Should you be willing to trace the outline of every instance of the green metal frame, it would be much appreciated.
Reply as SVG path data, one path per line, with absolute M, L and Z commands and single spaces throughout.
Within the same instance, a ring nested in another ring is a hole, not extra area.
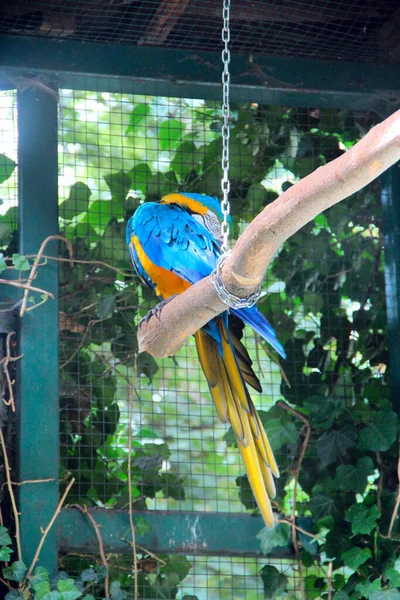
M 22 485 L 19 489 L 19 502 L 22 550 L 25 562 L 30 563 L 42 535 L 41 529 L 48 524 L 58 502 L 59 445 L 58 326 L 58 266 L 54 262 L 40 268 L 34 285 L 54 294 L 55 299 L 47 302 L 32 312 L 27 312 L 20 323 L 19 342 L 23 360 L 19 361 L 18 390 L 18 481 L 52 479 L 48 482 Z M 37 89 L 17 93 L 19 147 L 18 152 L 20 210 L 19 217 L 20 252 L 24 254 L 36 254 L 44 238 L 58 233 L 58 160 L 57 103 L 55 97 Z M 53 529 L 48 536 L 41 555 L 41 564 L 53 570 L 57 567 L 56 534 Z M 45 251 L 51 253 L 57 252 L 56 243 L 50 242 Z
M 137 543 L 157 553 L 177 553 L 216 556 L 262 556 L 259 540 L 255 536 L 264 526 L 261 516 L 250 517 L 246 514 L 216 513 L 206 513 L 183 511 L 153 511 L 135 512 L 134 516 L 141 514 L 152 527 L 150 532 L 142 536 L 136 533 Z M 98 541 L 93 526 L 87 517 L 75 509 L 66 508 L 61 513 L 57 521 L 58 540 L 60 552 L 98 553 Z M 100 527 L 105 551 L 116 553 L 125 553 L 130 552 L 131 535 L 128 511 L 91 509 L 90 513 Z M 282 558 L 294 556 L 290 547 L 281 549 L 273 556 Z
M 0 69 L 6 69 L 5 77 L 0 80 L 0 85 L 14 87 L 24 77 L 31 80 L 35 76 L 57 76 L 59 87 L 70 89 L 100 90 L 105 89 L 111 92 L 132 92 L 132 85 L 136 94 L 163 95 L 220 100 L 221 96 L 221 56 L 219 52 L 186 51 L 163 48 L 120 45 L 109 43 L 91 43 L 58 39 L 4 35 L 0 39 Z M 231 74 L 231 99 L 235 102 L 255 102 L 286 105 L 352 108 L 358 110 L 374 110 L 381 114 L 397 109 L 400 99 L 400 67 L 395 65 L 373 65 L 366 63 L 353 63 L 338 61 L 324 61 L 264 56 L 232 55 L 230 68 Z
M 11 36 L 0 38 L 0 88 L 33 87 L 18 95 L 19 126 L 20 210 L 21 253 L 36 252 L 46 236 L 57 232 L 57 124 L 55 95 L 41 90 L 54 87 L 170 96 L 221 99 L 220 53 L 136 47 Z M 53 478 L 52 482 L 21 486 L 20 497 L 22 536 L 25 560 L 30 561 L 39 537 L 39 526 L 45 526 L 56 507 L 58 499 L 58 388 L 58 306 L 56 298 L 23 318 L 20 325 L 20 341 L 24 359 L 20 364 L 19 385 L 19 479 Z M 232 56 L 232 101 L 248 101 L 286 105 L 332 107 L 375 111 L 382 115 L 390 114 L 400 103 L 400 68 L 392 66 L 269 57 L 251 57 Z M 153 527 L 152 532 L 138 541 L 150 550 L 158 552 L 183 552 L 192 554 L 257 556 L 260 552 L 255 535 L 262 527 L 262 519 L 244 514 L 235 515 L 235 528 L 230 514 L 148 511 L 143 514 Z M 386 271 L 394 398 L 400 398 L 400 350 L 399 319 L 400 245 L 400 174 L 397 166 L 382 179 L 386 234 Z M 57 551 L 97 551 L 97 544 L 92 527 L 77 509 L 64 509 L 47 541 L 39 561 L 52 570 L 56 568 Z M 91 511 L 102 530 L 106 549 L 115 552 L 127 552 L 127 543 L 120 539 L 130 534 L 127 512 L 99 510 Z M 53 265 L 41 270 L 36 284 L 58 295 L 57 270 Z M 278 556 L 293 556 L 288 549 Z

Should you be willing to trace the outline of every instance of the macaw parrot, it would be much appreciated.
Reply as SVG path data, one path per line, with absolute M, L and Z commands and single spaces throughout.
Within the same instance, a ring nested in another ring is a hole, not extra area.
M 279 477 L 279 470 L 261 421 L 247 388 L 246 383 L 258 391 L 262 391 L 260 383 L 252 368 L 252 361 L 241 340 L 245 322 L 260 335 L 285 359 L 285 353 L 272 327 L 256 307 L 227 310 L 209 322 L 194 335 L 200 363 L 206 378 L 220 420 L 231 425 L 245 466 L 249 482 L 263 518 L 268 527 L 273 527 L 274 521 L 271 503 L 276 491 L 273 476 Z M 162 197 L 161 202 L 148 202 L 139 206 L 127 224 L 126 239 L 129 251 L 135 270 L 143 282 L 152 288 L 160 299 L 165 300 L 183 292 L 198 281 L 211 274 L 221 253 L 221 227 L 219 219 L 222 215 L 218 200 L 201 194 L 191 193 L 172 193 Z

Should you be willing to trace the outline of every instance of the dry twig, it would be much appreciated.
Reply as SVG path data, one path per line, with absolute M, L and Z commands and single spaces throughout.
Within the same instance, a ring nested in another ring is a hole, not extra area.
M 11 406 L 13 412 L 15 412 L 15 404 L 13 388 L 13 384 L 8 370 L 8 366 L 9 362 L 13 362 L 17 361 L 21 359 L 23 355 L 20 355 L 16 357 L 11 357 L 11 346 L 10 348 L 11 337 L 17 333 L 13 331 L 8 333 L 6 339 L 6 355 L 0 362 L 3 366 L 4 372 L 6 378 L 9 395 L 8 401 L 3 398 L 4 405 Z
M 86 260 L 70 258 L 58 257 L 51 256 L 42 254 L 42 258 L 49 260 L 52 260 L 60 262 L 68 262 L 71 266 L 74 264 L 84 264 L 96 266 L 102 266 L 108 268 L 124 277 L 126 277 L 132 274 L 132 272 L 126 272 L 110 264 L 103 261 L 93 260 Z M 26 255 L 27 258 L 31 258 L 37 255 Z
M 376 453 L 377 462 L 379 467 L 379 476 L 377 486 L 377 506 L 380 513 L 382 513 L 382 504 L 383 482 L 383 462 L 381 454 L 378 450 Z
M 27 294 L 30 290 L 31 291 L 39 293 L 44 294 L 53 299 L 54 299 L 54 295 L 51 293 L 41 288 L 36 287 L 29 284 L 16 281 L 3 279 L 0 279 L 0 284 L 10 285 L 10 286 L 19 288 L 24 289 Z
M 35 553 L 34 557 L 28 570 L 23 581 L 27 581 L 31 575 L 36 563 L 38 559 L 46 538 L 54 523 L 57 517 L 60 512 L 62 507 L 69 492 L 75 481 L 75 478 L 72 478 L 67 487 L 62 497 L 59 502 L 53 515 L 49 523 L 43 532 L 42 536 Z
M 86 506 L 82 506 L 78 504 L 73 504 L 70 507 L 78 510 L 82 514 L 88 518 L 92 525 L 95 531 L 96 536 L 98 541 L 99 549 L 100 556 L 103 564 L 107 572 L 105 579 L 105 597 L 108 598 L 110 597 L 109 586 L 109 568 L 107 559 L 105 554 L 103 540 L 101 535 L 100 528 L 94 518 L 92 514 L 88 511 Z
M 64 242 L 68 250 L 71 260 L 73 256 L 73 252 L 71 242 L 66 238 L 58 234 L 49 236 L 43 241 L 40 247 L 37 255 L 35 259 L 27 281 L 27 287 L 25 290 L 21 307 L 20 312 L 20 317 L 23 316 L 27 309 L 27 303 L 28 299 L 29 289 L 34 289 L 31 286 L 32 282 L 36 275 L 37 270 L 45 248 L 50 241 L 56 240 L 60 240 Z M 48 292 L 43 292 L 52 297 L 55 297 Z
M 311 427 L 309 421 L 303 414 L 289 406 L 289 405 L 282 401 L 278 401 L 277 406 L 290 413 L 304 423 L 306 433 L 305 434 L 300 453 L 294 472 L 294 483 L 291 520 L 292 528 L 292 539 L 297 561 L 301 589 L 302 599 L 306 600 L 304 584 L 304 580 L 302 572 L 302 564 L 300 555 L 300 551 L 295 522 L 296 512 L 297 494 L 299 477 L 304 456 L 307 449 L 311 434 Z
M 20 539 L 20 532 L 19 515 L 16 503 L 14 492 L 12 486 L 11 475 L 11 471 L 9 463 L 5 441 L 2 429 L 0 427 L 0 440 L 4 459 L 6 475 L 8 490 L 12 506 L 15 523 L 15 536 L 17 548 L 18 560 L 22 560 L 21 544 Z
M 16 482 L 12 481 L 12 485 L 16 486 L 20 486 L 28 484 L 32 484 L 43 483 L 51 482 L 55 480 L 54 478 L 48 478 L 44 479 L 26 480 L 20 482 Z
M 322 543 L 326 543 L 324 539 L 310 532 L 299 526 L 295 523 L 293 525 L 291 518 L 287 517 L 283 512 L 282 515 L 286 518 L 280 519 L 275 519 L 276 524 L 277 523 L 286 524 L 291 527 L 294 528 L 301 533 L 311 538 L 311 539 L 316 540 Z
M 327 577 L 328 589 L 328 596 L 327 600 L 332 600 L 332 582 L 333 568 L 333 564 L 331 560 L 328 565 L 328 573 Z
M 78 345 L 78 346 L 69 358 L 59 366 L 59 370 L 63 368 L 71 362 L 79 352 L 80 351 L 89 332 L 91 327 L 95 324 L 101 322 L 101 318 L 96 320 L 92 320 L 87 324 L 86 329 Z

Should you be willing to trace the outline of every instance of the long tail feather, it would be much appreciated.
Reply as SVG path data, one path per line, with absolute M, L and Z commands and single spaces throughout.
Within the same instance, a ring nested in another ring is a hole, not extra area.
M 228 319 L 229 335 L 232 345 L 233 345 L 240 370 L 246 383 L 250 385 L 254 389 L 259 392 L 261 392 L 262 388 L 259 380 L 252 368 L 252 361 L 245 347 L 241 341 L 243 336 L 244 322 L 232 314 L 229 314 Z
M 232 313 L 254 329 L 261 336 L 279 353 L 282 358 L 286 358 L 286 354 L 283 347 L 277 338 L 274 330 L 267 320 L 255 306 L 251 308 L 231 309 Z
M 271 499 L 275 496 L 275 486 L 272 475 L 279 476 L 278 468 L 261 422 L 247 389 L 240 370 L 240 361 L 237 357 L 236 348 L 231 342 L 223 319 L 219 318 L 218 323 L 221 336 L 221 355 L 218 349 L 218 343 L 203 330 L 199 330 L 195 335 L 196 344 L 200 362 L 206 377 L 218 414 L 223 421 L 229 421 L 233 429 L 246 471 L 250 485 L 267 527 L 273 527 L 274 521 L 271 503 Z

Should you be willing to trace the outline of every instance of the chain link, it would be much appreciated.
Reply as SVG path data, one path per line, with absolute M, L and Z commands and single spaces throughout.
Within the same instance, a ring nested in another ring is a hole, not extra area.
M 224 263 L 231 253 L 230 249 L 229 251 L 221 255 L 218 260 L 216 267 L 211 274 L 211 281 L 215 288 L 218 296 L 229 308 L 239 309 L 247 307 L 250 308 L 257 302 L 261 293 L 262 287 L 260 286 L 250 295 L 245 298 L 241 298 L 233 293 L 229 292 L 225 286 L 221 271 Z
M 223 216 L 223 221 L 221 227 L 221 231 L 223 239 L 222 248 L 223 253 L 229 252 L 229 225 L 228 218 L 230 213 L 229 190 L 230 192 L 229 169 L 230 165 L 229 152 L 229 143 L 230 133 L 229 126 L 230 110 L 229 97 L 230 75 L 229 69 L 230 57 L 230 51 L 228 46 L 230 39 L 230 26 L 229 22 L 230 16 L 230 0 L 223 0 L 223 17 L 222 40 L 224 43 L 224 48 L 222 52 L 223 71 L 222 75 L 223 93 L 222 114 L 223 118 L 222 135 L 222 162 L 223 176 L 221 182 L 221 187 L 223 195 L 221 202 L 221 209 Z

